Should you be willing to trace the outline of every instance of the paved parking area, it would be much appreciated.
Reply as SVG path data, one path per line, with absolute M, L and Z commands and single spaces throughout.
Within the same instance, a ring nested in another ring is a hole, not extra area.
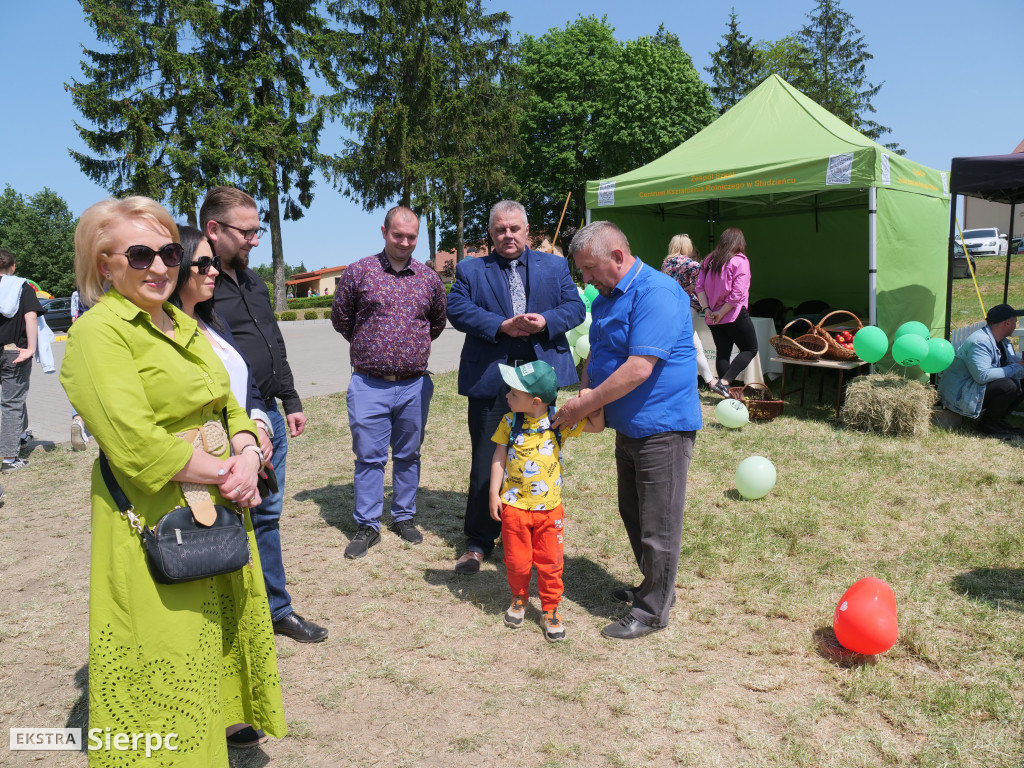
M 329 320 L 285 322 L 280 324 L 287 348 L 289 361 L 300 398 L 346 391 L 351 373 L 348 344 L 334 329 Z M 29 423 L 36 443 L 70 444 L 70 404 L 59 382 L 59 372 L 63 357 L 65 342 L 57 342 L 54 346 L 54 355 L 57 372 L 44 375 L 39 365 L 34 364 L 28 398 Z M 450 326 L 433 344 L 429 364 L 431 372 L 440 373 L 457 369 L 464 335 Z

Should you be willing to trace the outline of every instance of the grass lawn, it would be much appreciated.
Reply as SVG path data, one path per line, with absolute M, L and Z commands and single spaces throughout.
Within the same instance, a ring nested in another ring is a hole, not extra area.
M 976 258 L 977 275 L 977 291 L 974 282 L 970 277 L 953 281 L 951 324 L 954 328 L 968 325 L 983 319 L 985 315 L 981 308 L 978 297 L 979 290 L 986 310 L 996 304 L 1003 303 L 1006 257 L 985 256 Z M 1012 257 L 1009 287 L 1006 303 L 1016 308 L 1024 308 L 1024 254 Z
M 602 639 L 599 628 L 624 612 L 607 593 L 638 578 L 616 509 L 612 432 L 584 436 L 566 445 L 566 643 L 545 643 L 535 597 L 523 628 L 513 633 L 500 620 L 509 598 L 501 559 L 488 561 L 476 577 L 457 577 L 451 569 L 462 544 L 462 514 L 468 462 L 464 399 L 455 394 L 455 374 L 439 375 L 425 444 L 418 520 L 426 536 L 422 546 L 405 545 L 389 531 L 363 561 L 344 561 L 343 550 L 352 534 L 352 457 L 343 395 L 313 398 L 306 403 L 310 429 L 291 444 L 282 535 L 290 588 L 297 611 L 330 627 L 329 641 L 312 647 L 277 640 L 290 737 L 232 757 L 233 768 L 321 766 L 520 766 L 526 768 L 689 766 L 924 767 L 1020 768 L 1024 763 L 1024 536 L 1021 525 L 1024 479 L 1021 447 L 958 432 L 935 432 L 916 440 L 851 433 L 830 422 L 831 404 L 792 407 L 776 420 L 728 432 L 713 420 L 714 399 L 704 396 L 705 429 L 699 433 L 691 473 L 676 605 L 668 630 L 628 644 Z M 0 577 L 7 593 L 0 611 L 0 715 L 10 727 L 86 724 L 89 473 L 96 447 L 85 453 L 36 449 L 30 468 L 3 478 L 8 500 L 0 516 Z M 873 663 L 841 667 L 823 649 L 836 603 L 848 586 L 865 575 L 885 579 L 894 589 L 899 607 L 900 641 Z M 775 490 L 761 501 L 743 501 L 733 487 L 736 464 L 753 453 L 771 458 L 779 474 Z M 85 756 L 70 753 L 4 752 L 3 765 L 83 766 Z

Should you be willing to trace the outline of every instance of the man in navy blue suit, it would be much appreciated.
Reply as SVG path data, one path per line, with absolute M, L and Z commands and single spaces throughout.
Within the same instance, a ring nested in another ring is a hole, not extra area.
M 494 248 L 486 257 L 466 259 L 458 264 L 455 282 L 448 297 L 447 314 L 453 326 L 466 334 L 460 360 L 457 391 L 468 398 L 468 423 L 472 454 L 472 463 L 465 519 L 467 550 L 456 563 L 455 571 L 466 575 L 478 572 L 482 561 L 492 553 L 501 525 L 490 517 L 488 498 L 493 445 L 491 438 L 508 408 L 505 398 L 507 391 L 497 367 L 499 363 L 515 366 L 542 359 L 556 370 L 559 388 L 579 382 L 565 332 L 583 323 L 586 312 L 564 258 L 528 248 L 529 228 L 525 209 L 516 201 L 504 200 L 491 209 L 488 229 Z

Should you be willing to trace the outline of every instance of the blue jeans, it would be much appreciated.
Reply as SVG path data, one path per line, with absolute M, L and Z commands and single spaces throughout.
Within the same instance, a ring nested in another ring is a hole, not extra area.
M 251 518 L 261 561 L 272 621 L 278 621 L 292 612 L 291 599 L 285 585 L 285 575 L 282 556 L 279 523 L 283 508 L 285 481 L 285 467 L 288 448 L 288 428 L 275 399 L 266 402 L 266 411 L 274 431 L 272 460 L 279 487 L 278 492 L 262 500 L 261 506 L 251 509 Z
M 433 387 L 431 377 L 425 376 L 394 382 L 353 372 L 347 392 L 348 413 L 355 459 L 354 480 L 354 517 L 357 525 L 379 529 L 383 510 L 384 474 L 390 445 L 393 470 L 393 490 L 390 519 L 395 522 L 411 519 L 416 514 L 416 493 L 419 485 L 420 455 Z

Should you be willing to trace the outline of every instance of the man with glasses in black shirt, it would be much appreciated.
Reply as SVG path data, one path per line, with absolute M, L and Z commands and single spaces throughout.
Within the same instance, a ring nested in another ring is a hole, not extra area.
M 227 322 L 239 346 L 252 365 L 253 374 L 266 405 L 273 451 L 271 456 L 280 489 L 264 498 L 260 506 L 250 511 L 261 560 L 275 633 L 282 634 L 304 643 L 319 642 L 327 638 L 328 630 L 294 613 L 286 587 L 279 528 L 282 510 L 288 435 L 298 437 L 307 425 L 300 399 L 296 393 L 283 339 L 274 314 L 266 283 L 248 267 L 250 253 L 266 230 L 260 223 L 257 205 L 251 196 L 233 187 L 215 187 L 207 193 L 200 211 L 201 228 L 210 240 L 221 264 L 214 295 L 217 311 Z M 279 398 L 286 413 L 282 418 L 277 402 Z

